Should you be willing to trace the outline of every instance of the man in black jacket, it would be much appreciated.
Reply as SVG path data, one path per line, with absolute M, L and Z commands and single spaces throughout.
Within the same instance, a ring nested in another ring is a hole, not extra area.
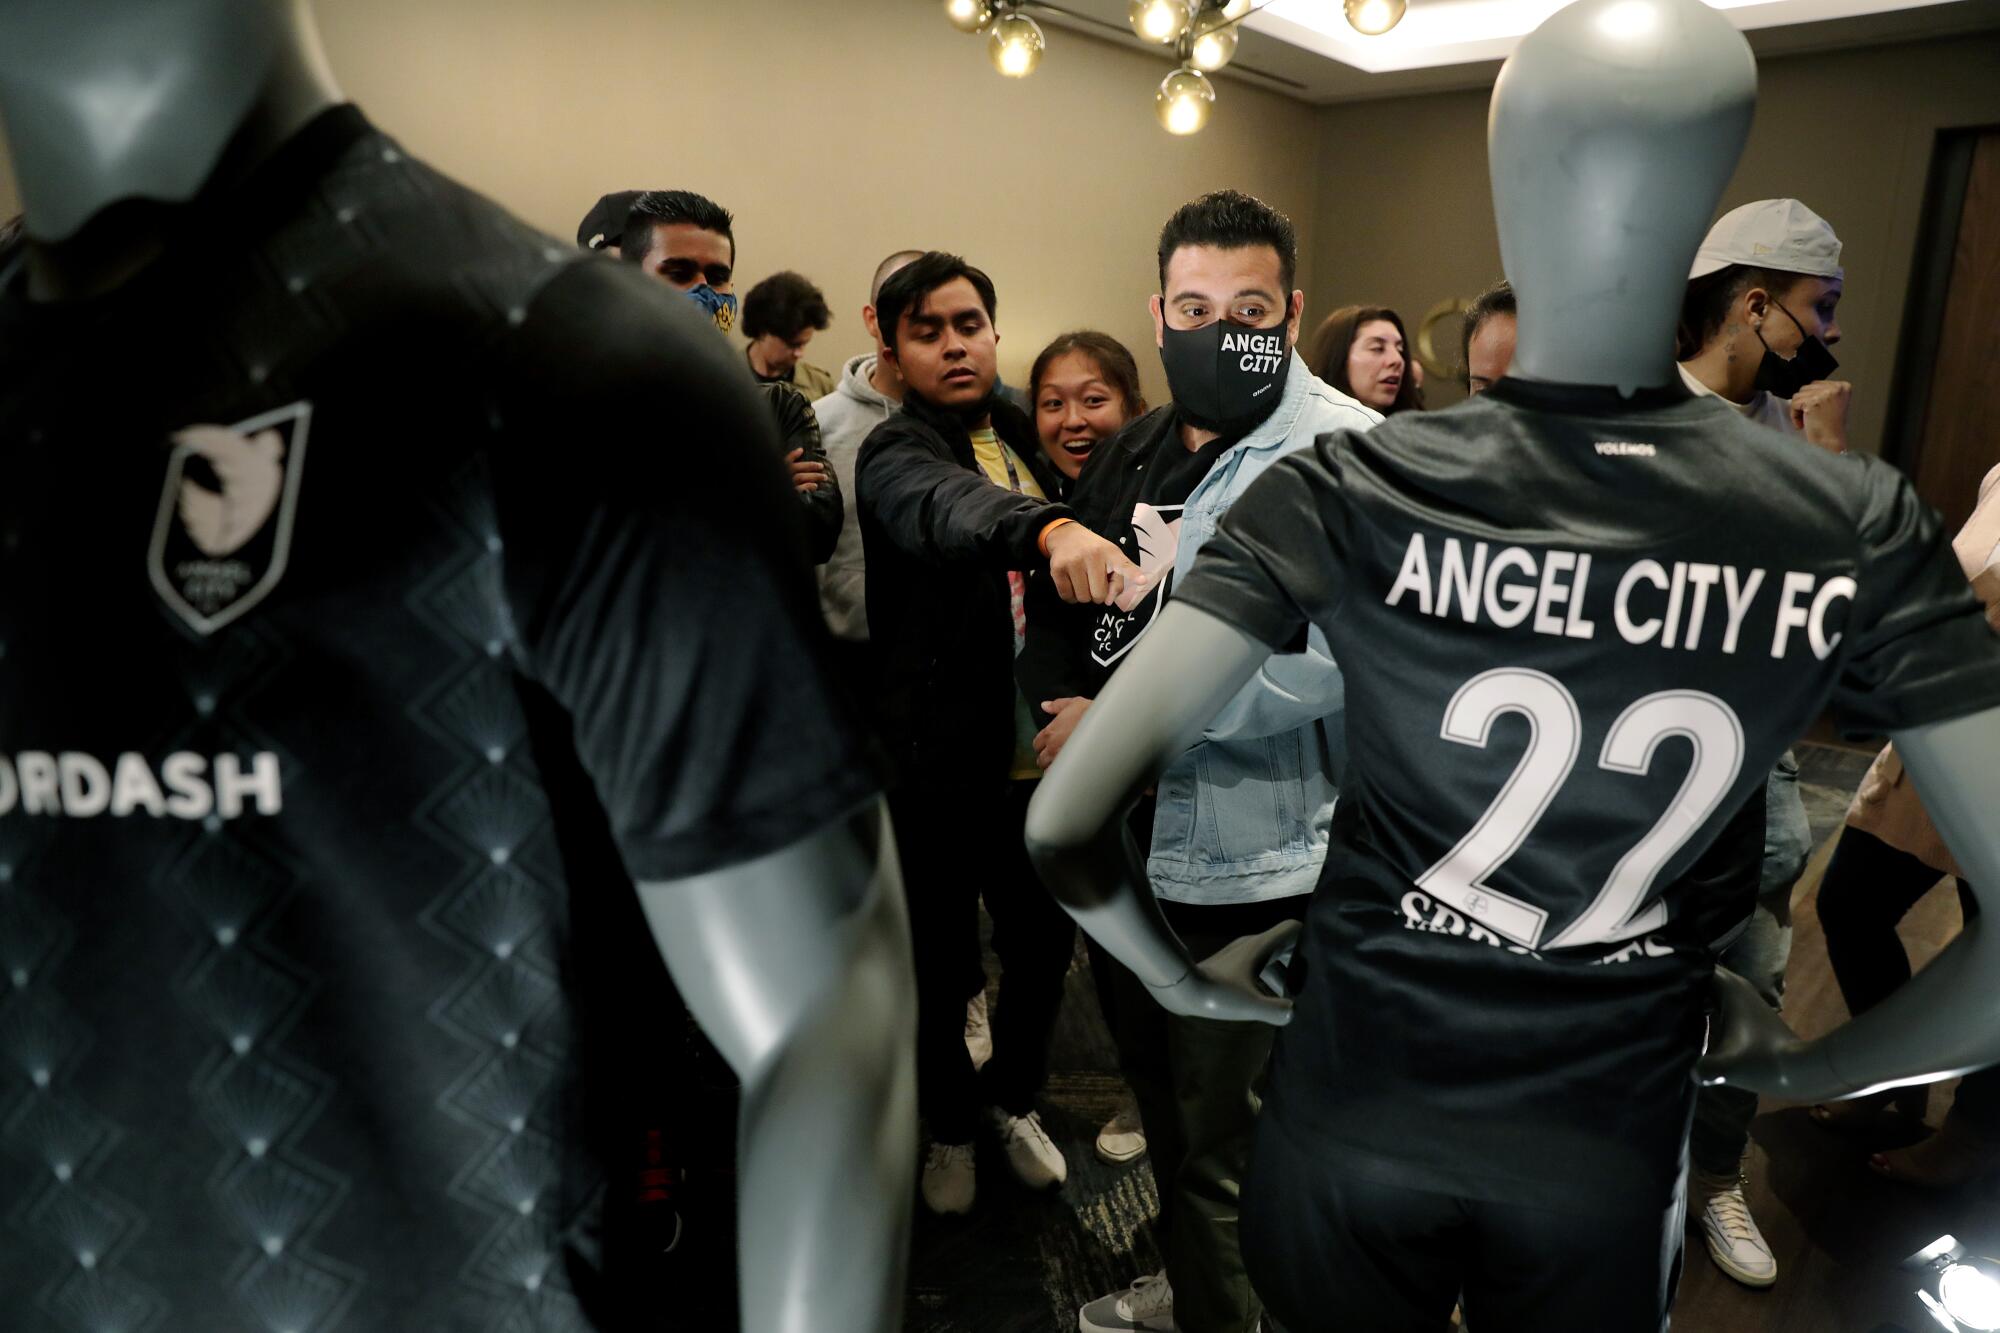
M 1021 827 L 1034 777 L 1033 724 L 1011 674 L 1023 627 L 1023 571 L 1046 566 L 1056 590 L 1067 600 L 1108 602 L 1138 570 L 1112 545 L 1077 522 L 1065 505 L 1048 503 L 1059 483 L 1026 416 L 995 393 L 997 338 L 991 280 L 956 256 L 932 252 L 902 268 L 884 284 L 876 305 L 884 352 L 907 386 L 901 412 L 875 427 L 860 449 L 856 483 L 867 572 L 867 610 L 875 653 L 877 722 L 895 762 L 891 804 L 909 896 L 919 984 L 918 1096 L 933 1139 L 923 1174 L 924 1201 L 936 1213 L 966 1212 L 974 1200 L 972 1141 L 984 1106 L 1015 1173 L 1031 1187 L 1053 1188 L 1066 1178 L 1066 1164 L 1034 1112 L 1074 937 L 1072 924 L 1043 888 L 1025 857 Z M 977 949 L 977 903 L 985 896 L 1005 974 L 990 1063 L 977 1072 L 963 1040 L 967 951 Z

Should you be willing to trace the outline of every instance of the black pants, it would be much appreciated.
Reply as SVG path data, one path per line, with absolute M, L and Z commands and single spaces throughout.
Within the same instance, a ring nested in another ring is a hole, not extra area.
M 1286 1333 L 1446 1333 L 1454 1304 L 1463 1299 L 1467 1327 L 1475 1333 L 1648 1333 L 1664 1328 L 1681 1267 L 1685 1210 L 1685 1182 L 1665 1208 L 1612 1214 L 1559 1212 L 1472 1200 L 1336 1175 L 1336 1151 L 1306 1153 L 1273 1121 L 1260 1124 L 1245 1192 L 1242 1246 L 1257 1290 Z
M 1246 1272 L 1240 1234 L 1241 1192 L 1261 1098 L 1263 1078 L 1277 1030 L 1267 1024 L 1181 1017 L 1169 1014 L 1136 976 L 1107 956 L 1102 961 L 1112 1002 L 1109 1018 L 1122 1069 L 1140 1107 L 1159 1198 L 1158 1234 L 1167 1277 L 1173 1288 L 1176 1327 L 1186 1333 L 1256 1333 L 1262 1309 Z M 1200 907 L 1162 900 L 1163 914 L 1195 959 L 1203 959 L 1242 936 L 1258 934 L 1282 922 L 1302 919 L 1310 896 L 1300 895 L 1264 902 Z
M 1042 885 L 1026 855 L 1023 838 L 1026 807 L 1037 783 L 1001 780 L 989 783 L 911 782 L 889 797 L 911 920 L 918 990 L 917 1057 L 920 1107 L 935 1142 L 971 1143 L 982 1106 L 993 1105 L 1018 1116 L 1029 1111 L 1046 1080 L 1049 1050 L 1075 940 L 1075 925 Z M 979 900 L 983 897 L 995 925 L 993 945 L 1003 968 L 997 1008 L 992 1020 L 994 1055 L 983 1071 L 976 1071 L 964 1043 L 968 948 L 977 949 Z
M 1858 1015 L 1877 1004 L 1911 978 L 1910 963 L 1895 928 L 1902 918 L 1942 877 L 1941 872 L 1861 829 L 1844 828 L 1819 890 L 1818 911 L 1833 972 L 1851 1014 Z M 1978 1134 L 2000 1140 L 2000 1066 L 1968 1074 L 1961 1082 L 1953 1110 Z M 1955 881 L 1964 919 L 1977 917 L 1978 904 L 1963 880 Z

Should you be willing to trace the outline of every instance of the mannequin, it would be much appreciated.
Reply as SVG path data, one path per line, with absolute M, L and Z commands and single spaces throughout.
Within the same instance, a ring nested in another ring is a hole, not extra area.
M 413 987 L 429 986 L 438 971 L 464 967 L 462 943 L 433 958 L 427 953 L 473 930 L 485 961 L 474 961 L 475 975 L 506 982 L 449 993 L 379 1032 L 385 1045 L 371 1058 L 329 1052 L 323 1039 L 299 1036 L 292 1017 L 231 1039 L 202 1069 L 275 1078 L 296 1065 L 255 1065 L 269 1043 L 272 1060 L 297 1062 L 324 1074 L 332 1087 L 364 1065 L 383 1075 L 398 1065 L 435 1059 L 445 1071 L 417 1105 L 417 1140 L 400 1139 L 398 1125 L 377 1123 L 364 1136 L 375 1158 L 426 1167 L 420 1153 L 436 1134 L 456 1153 L 466 1143 L 494 1142 L 503 1155 L 475 1157 L 443 1199 L 412 1199 L 393 1225 L 370 1214 L 364 1223 L 380 1233 L 356 1238 L 354 1181 L 370 1189 L 381 1175 L 351 1164 L 342 1171 L 326 1164 L 332 1153 L 322 1132 L 332 1111 L 316 1111 L 280 1141 L 261 1129 L 246 1131 L 230 1174 L 215 1176 L 211 1188 L 228 1201 L 239 1182 L 289 1153 L 316 1160 L 284 1178 L 295 1182 L 314 1170 L 346 1175 L 351 1179 L 319 1212 L 283 1212 L 271 1203 L 258 1217 L 275 1217 L 258 1253 L 238 1263 L 235 1253 L 201 1248 L 220 1214 L 197 1187 L 186 1188 L 190 1248 L 178 1251 L 173 1217 L 156 1216 L 144 1240 L 128 1238 L 113 1255 L 71 1232 L 54 1241 L 75 1251 L 41 1294 L 13 1286 L 5 1263 L 0 1263 L 0 1302 L 37 1329 L 42 1312 L 88 1298 L 98 1325 L 121 1328 L 110 1299 L 135 1317 L 149 1308 L 176 1326 L 216 1325 L 245 1316 L 223 1289 L 240 1286 L 261 1313 L 313 1306 L 314 1328 L 359 1327 L 341 1320 L 418 1319 L 415 1302 L 433 1300 L 456 1312 L 441 1318 L 433 1313 L 427 1327 L 494 1327 L 511 1306 L 467 1304 L 477 1299 L 527 1301 L 528 1322 L 508 1327 L 595 1327 L 612 1325 L 552 1300 L 551 1291 L 574 1287 L 581 1298 L 585 1281 L 562 1260 L 534 1248 L 537 1234 L 508 1223 L 478 1253 L 454 1253 L 449 1270 L 420 1266 L 436 1223 L 492 1208 L 495 1200 L 524 1219 L 540 1218 L 542 1196 L 530 1193 L 518 1200 L 519 1180 L 541 1178 L 524 1166 L 508 1168 L 506 1135 L 539 1132 L 554 1102 L 526 1097 L 488 1127 L 522 1065 L 520 1053 L 574 1047 L 550 1017 L 546 978 L 569 975 L 571 968 L 551 947 L 531 940 L 560 938 L 570 928 L 560 910 L 533 928 L 555 933 L 517 939 L 518 905 L 529 886 L 571 881 L 580 917 L 586 905 L 600 919 L 641 916 L 687 1005 L 742 1080 L 739 1249 L 746 1261 L 741 1296 L 743 1327 L 804 1333 L 808 1330 L 899 1328 L 915 1141 L 912 1013 L 915 1005 L 899 876 L 885 806 L 871 793 L 859 749 L 843 750 L 839 732 L 809 721 L 782 740 L 834 756 L 826 801 L 803 800 L 781 821 L 767 814 L 706 854 L 685 858 L 661 849 L 651 860 L 663 873 L 633 866 L 638 903 L 607 903 L 600 888 L 588 894 L 575 866 L 609 840 L 588 826 L 609 821 L 631 867 L 633 804 L 645 805 L 653 794 L 632 781 L 669 783 L 652 819 L 673 827 L 684 802 L 707 802 L 719 812 L 730 803 L 706 790 L 756 783 L 754 708 L 722 739 L 722 761 L 697 780 L 635 771 L 615 741 L 593 749 L 586 715 L 602 705 L 609 730 L 620 731 L 626 714 L 642 727 L 660 700 L 644 688 L 656 679 L 640 672 L 622 697 L 591 697 L 590 687 L 565 693 L 569 653 L 593 661 L 591 639 L 560 643 L 553 628 L 562 611 L 538 612 L 532 540 L 516 540 L 539 511 L 576 501 L 588 513 L 589 483 L 560 477 L 508 481 L 499 447 L 456 480 L 445 482 L 440 504 L 462 503 L 462 523 L 489 529 L 483 549 L 467 568 L 481 575 L 467 594 L 447 603 L 414 584 L 402 590 L 356 584 L 352 602 L 341 603 L 339 579 L 318 580 L 306 570 L 342 526 L 323 508 L 314 514 L 318 497 L 334 496 L 340 459 L 332 445 L 320 445 L 310 465 L 299 462 L 306 451 L 304 416 L 313 416 L 315 440 L 381 408 L 368 386 L 330 382 L 319 362 L 302 354 L 302 367 L 261 359 L 288 335 L 271 333 L 272 349 L 252 340 L 237 347 L 251 368 L 222 396 L 234 400 L 269 378 L 272 392 L 312 399 L 265 428 L 261 418 L 239 428 L 257 457 L 273 459 L 300 496 L 289 570 L 281 558 L 252 593 L 220 611 L 201 600 L 207 593 L 178 582 L 174 590 L 204 614 L 177 607 L 176 635 L 151 654 L 156 673 L 219 682 L 215 691 L 171 698 L 136 723 L 146 736 L 198 732 L 213 715 L 235 729 L 217 739 L 209 832 L 220 838 L 237 817 L 258 822 L 247 838 L 283 848 L 305 901 L 374 883 L 351 867 L 335 873 L 320 858 L 337 861 L 367 839 L 366 815 L 346 829 L 344 803 L 359 811 L 373 791 L 398 788 L 408 771 L 435 765 L 439 747 L 478 737 L 465 767 L 440 769 L 458 795 L 428 813 L 386 810 L 380 822 L 428 821 L 432 843 L 399 847 L 372 865 L 381 875 L 437 865 L 436 837 L 455 847 L 456 865 L 464 860 L 463 839 L 498 840 L 489 854 L 483 849 L 471 859 L 479 878 L 461 895 L 446 882 L 459 870 L 410 871 L 414 908 L 390 903 L 368 920 L 395 938 L 392 951 L 409 950 L 413 969 L 401 979 Z M 656 356 L 649 348 L 665 344 L 703 368 L 725 366 L 727 349 L 710 354 L 703 344 L 716 341 L 636 279 L 548 244 L 469 195 L 410 163 L 340 103 L 304 0 L 26 0 L 0 12 L 0 112 L 27 213 L 23 275 L 0 263 L 0 279 L 15 287 L 18 310 L 46 312 L 57 326 L 152 283 L 235 185 L 256 181 L 254 197 L 274 186 L 265 174 L 275 154 L 298 156 L 301 133 L 325 140 L 331 117 L 351 116 L 340 132 L 368 151 L 368 169 L 406 173 L 395 178 L 420 203 L 391 199 L 378 218 L 363 218 L 368 243 L 418 256 L 397 271 L 427 303 L 411 305 L 404 319 L 433 322 L 441 316 L 476 326 L 490 314 L 501 333 L 468 333 L 464 349 L 432 332 L 424 356 L 438 365 L 441 401 L 478 370 L 474 338 L 503 339 L 508 327 L 535 333 L 551 295 L 582 284 L 610 304 L 605 307 L 608 339 L 626 327 L 640 346 L 628 360 L 609 358 L 615 368 Z M 58 877 L 40 882 L 27 870 L 14 874 L 19 848 L 32 847 L 45 826 L 59 848 L 71 823 L 25 820 L 25 814 L 92 813 L 101 809 L 90 765 L 123 775 L 114 813 L 133 812 L 117 829 L 98 828 L 93 836 L 115 851 L 118 841 L 174 834 L 160 818 L 163 802 L 150 740 L 106 742 L 107 751 L 131 745 L 115 762 L 65 754 L 62 761 L 83 774 L 72 800 L 58 787 L 36 785 L 55 760 L 38 749 L 93 748 L 98 742 L 49 735 L 49 714 L 0 707 L 0 895 L 25 893 L 31 917 L 37 911 L 64 913 L 75 888 Z M 284 642 L 290 671 L 323 670 L 338 645 L 315 639 L 319 626 L 353 617 L 344 631 L 359 634 L 371 616 L 386 616 L 388 646 L 368 652 L 366 670 L 390 669 L 399 661 L 398 643 L 423 638 L 423 615 L 408 624 L 394 619 L 404 592 L 449 639 L 455 614 L 492 625 L 483 653 L 454 639 L 449 671 L 475 664 L 456 694 L 427 698 L 436 680 L 410 682 L 414 703 L 389 689 L 376 712 L 350 710 L 344 700 L 379 697 L 353 681 L 325 696 L 340 718 L 325 723 L 274 721 L 274 705 L 265 702 L 260 719 L 239 712 L 229 664 L 261 657 L 271 644 Z M 31 638 L 47 602 L 15 578 L 0 593 L 0 638 L 24 631 L 0 653 L 0 677 L 18 672 L 0 692 L 24 695 L 35 684 L 60 691 L 70 679 L 77 690 L 94 681 L 100 668 L 89 654 L 104 649 L 94 631 L 71 656 L 46 634 Z M 201 898 L 193 909 L 212 933 L 190 987 L 245 955 L 254 927 L 259 949 L 296 958 L 314 936 L 350 929 L 339 911 L 313 929 L 294 923 L 306 909 L 300 906 L 223 924 L 215 914 L 236 910 Z M 769 532 L 745 539 L 750 550 L 730 581 L 741 580 L 731 612 L 782 627 L 806 623 L 794 619 L 794 604 L 812 607 L 810 583 L 803 563 L 768 553 L 765 538 L 789 530 L 774 519 Z M 293 328 L 379 315 L 354 301 L 363 280 L 340 268 L 341 255 L 327 250 L 301 258 L 279 250 L 280 257 L 261 262 L 295 264 L 290 291 L 305 303 L 293 308 Z M 445 206 L 420 199 L 454 199 L 455 215 L 436 214 L 457 244 L 499 246 L 511 267 L 506 274 L 465 275 L 463 288 L 441 295 L 424 287 L 423 266 L 442 262 L 434 250 L 418 253 L 407 248 L 411 235 L 422 235 L 421 215 L 412 229 L 410 211 Z M 638 370 L 613 369 L 592 380 L 580 371 L 578 432 L 614 440 L 650 409 L 642 400 L 648 375 Z M 142 1076 L 104 1065 L 102 1043 L 72 1074 L 44 1072 L 42 1084 L 96 1107 L 95 1115 L 121 1120 L 109 1107 L 143 1096 L 132 1081 Z M 747 390 L 736 395 L 739 366 L 711 392 L 690 377 L 690 418 L 757 437 L 762 418 Z M 87 923 L 70 922 L 87 943 L 50 967 L 51 1005 L 75 999 L 86 987 L 96 950 L 133 948 L 135 925 L 94 938 Z M 379 999 L 352 978 L 369 978 L 372 958 L 335 969 L 313 984 L 313 998 L 302 1011 L 315 1033 L 325 1028 L 324 1009 L 338 999 L 364 1008 Z M 160 512 L 161 533 L 226 531 L 235 511 L 225 508 L 203 528 L 203 497 L 216 495 L 218 482 L 184 481 L 179 509 L 170 500 Z M 568 769 L 577 769 L 574 790 L 594 792 L 581 823 L 557 810 L 554 837 L 565 869 L 551 869 L 550 836 L 534 812 L 542 808 L 527 783 L 550 791 L 550 805 Z M 339 766 L 328 747 L 342 749 L 346 730 L 366 735 L 373 728 L 385 739 L 358 750 L 363 759 L 382 759 L 376 776 L 330 793 L 320 783 Z M 436 522 L 437 507 L 401 508 L 395 488 L 428 485 L 420 465 L 382 494 L 381 524 L 391 564 L 402 528 Z M 489 393 L 495 435 L 511 413 L 530 420 L 547 411 L 558 427 L 566 423 L 560 393 L 548 401 L 503 385 Z M 756 455 L 759 438 L 744 442 L 745 462 L 717 464 L 745 470 L 737 483 L 770 509 L 788 497 L 777 470 Z M 157 631 L 159 605 L 123 607 L 119 598 L 153 597 L 141 573 L 132 589 L 119 581 L 102 615 L 115 617 L 127 610 L 134 643 Z M 643 1014 L 612 1014 L 635 1029 L 622 1040 L 626 1063 L 654 1060 L 672 1034 Z M 41 429 L 16 428 L 0 403 L 0 464 L 34 467 Z M 208 1084 L 187 1085 L 227 1140 L 264 1102 L 206 1099 Z M 467 433 L 456 402 L 424 404 L 416 444 Z M 32 513 L 0 504 L 12 551 L 18 521 L 23 558 L 47 560 Z M 143 1077 L 161 1081 L 145 1093 L 174 1115 L 189 1074 L 171 1066 L 150 1069 Z M 198 344 L 231 313 L 190 302 L 181 307 L 186 341 Z M 180 1170 L 176 1156 L 201 1155 L 203 1137 L 155 1144 L 150 1133 L 140 1139 L 163 1172 Z M 769 646 L 797 672 L 801 658 L 820 651 L 816 611 L 799 639 Z M 69 1161 L 34 1176 L 34 1191 L 53 1181 L 117 1190 Z M 220 494 L 242 495 L 216 446 L 176 438 L 175 463 L 204 447 L 217 460 Z M 247 726 L 265 726 L 282 734 L 251 759 L 230 753 Z M 406 1267 L 389 1258 L 378 1268 L 351 1261 L 353 1246 L 381 1245 L 390 1254 L 407 1245 L 413 1255 Z M 12 341 L 0 322 L 0 380 L 14 374 L 33 343 Z M 460 1070 L 468 1042 L 490 1062 L 475 1082 L 443 1087 Z M 443 559 L 435 548 L 411 552 L 409 574 L 415 580 L 436 573 Z M 491 684 L 507 679 L 484 662 L 511 657 L 535 688 Z M 366 340 L 327 335 L 340 356 L 367 360 Z M 302 839 L 290 820 L 314 819 L 335 825 L 336 834 Z M 158 460 L 165 452 L 129 456 L 147 459 L 141 490 L 159 494 Z M 579 1145 L 560 1131 L 548 1130 L 550 1160 L 575 1153 Z M 620 590 L 572 582 L 564 596 L 600 596 L 615 604 Z M 162 929 L 158 951 L 178 957 L 185 945 L 172 922 Z M 560 1234 L 571 1258 L 589 1252 L 590 1238 L 576 1229 Z M 153 380 L 126 386 L 142 419 Z M 380 551 L 359 562 L 345 561 L 358 579 L 374 576 Z M 689 722 L 674 745 L 700 744 L 699 725 Z M 476 299 L 522 282 L 488 311 Z M 506 815 L 530 831 L 519 843 L 501 826 Z M 413 717 L 432 729 L 425 739 L 404 739 Z M 354 223 L 353 209 L 321 220 L 330 228 Z M 555 695 L 570 714 L 551 714 L 539 689 Z M 292 498 L 272 499 L 289 527 L 294 514 Z M 691 575 L 662 575 L 678 597 Z M 231 209 L 255 213 L 263 197 L 238 200 Z M 169 1011 L 177 1002 L 164 991 L 147 1002 Z M 414 917 L 424 898 L 441 894 L 430 915 Z M 366 178 L 338 176 L 342 188 L 364 189 Z M 124 580 L 127 566 L 107 565 L 111 581 Z M 216 259 L 216 271 L 230 274 L 231 252 Z M 177 350 L 171 342 L 153 345 L 170 362 Z M 177 870 L 162 872 L 170 888 L 186 878 Z M 698 642 L 703 635 L 677 625 L 674 633 Z M 626 867 L 608 867 L 616 891 Z M 14 1179 L 0 1153 L 0 1183 Z M 513 1024 L 512 1012 L 530 1020 L 527 1031 Z M 596 657 L 620 658 L 616 643 Z M 230 245 L 251 245 L 256 238 L 231 237 Z M 227 560 L 210 562 L 227 579 Z M 620 937 L 644 942 L 644 929 Z M 572 987 L 594 980 L 570 975 Z M 646 431 L 657 430 L 657 418 L 646 418 Z M 144 1214 L 145 1200 L 126 1200 Z M 357 1096 L 355 1088 L 342 1093 L 345 1103 Z
M 1503 262 L 1521 304 L 1511 377 L 1467 405 L 1329 437 L 1268 475 L 1240 504 L 1049 771 L 1028 818 L 1029 847 L 1054 893 L 1173 1012 L 1283 1023 L 1246 1198 L 1245 1249 L 1266 1265 L 1252 1277 L 1289 1333 L 1324 1327 L 1442 1327 L 1461 1288 L 1475 1328 L 1654 1327 L 1671 1299 L 1684 1179 L 1685 1118 L 1634 1126 L 1653 1106 L 1690 1105 L 1705 976 L 1755 885 L 1734 885 L 1753 785 L 1833 690 L 1856 727 L 1890 730 L 1973 882 L 1995 882 L 2000 833 L 1969 793 L 1994 790 L 2000 697 L 1966 673 L 1921 701 L 1893 671 L 1901 652 L 1970 653 L 1990 679 L 2000 661 L 1929 514 L 1887 469 L 1789 458 L 1676 390 L 1671 335 L 1688 265 L 1747 136 L 1756 80 L 1748 46 L 1723 16 L 1691 0 L 1579 0 L 1523 40 L 1496 85 L 1488 134 Z M 1286 927 L 1195 961 L 1163 925 L 1122 827 L 1131 801 L 1307 622 L 1325 632 L 1348 680 L 1350 770 L 1321 888 L 1282 999 L 1261 978 L 1300 934 Z M 2000 990 L 1994 949 L 1975 924 L 1899 998 L 1820 1040 L 1802 1044 L 1738 977 L 1716 976 L 1723 1014 L 1702 1077 L 1803 1100 L 1940 1077 L 1999 1059 Z M 1861 592 L 1841 643 L 1770 638 L 1777 605 L 1743 613 L 1760 652 L 1723 648 L 1712 624 L 1683 646 L 1635 615 L 1627 593 L 1653 576 L 1645 551 L 1661 556 L 1661 591 L 1709 561 L 1775 566 L 1767 577 Z M 1515 1271 L 1558 1272 L 1575 1305 L 1536 1306 L 1482 1263 L 1512 1244 Z M 1601 1224 L 1537 1238 L 1539 1223 L 1602 1182 Z M 1540 571 L 1538 595 L 1509 610 L 1489 555 Z M 1882 618 L 1935 600 L 1938 637 L 1927 651 Z M 1788 465 L 1825 505 L 1817 515 L 1774 494 Z M 1812 693 L 1780 721 L 1758 713 L 1807 671 Z M 1620 1279 L 1551 1267 L 1565 1249 L 1624 1272 Z M 1575 1114 L 1538 1079 L 1585 1088 L 1602 1104 Z M 1645 1004 L 1582 1042 L 1562 1033 L 1628 1003 Z M 1838 556 L 1858 524 L 1879 545 L 1878 565 Z M 1490 576 L 1459 605 L 1447 595 L 1474 559 Z M 1572 558 L 1597 570 L 1565 596 L 1559 572 Z M 1632 651 L 1640 642 L 1684 650 L 1671 666 Z M 1575 1177 L 1545 1200 L 1534 1191 L 1566 1170 Z M 1642 1055 L 1643 1032 L 1676 1033 Z

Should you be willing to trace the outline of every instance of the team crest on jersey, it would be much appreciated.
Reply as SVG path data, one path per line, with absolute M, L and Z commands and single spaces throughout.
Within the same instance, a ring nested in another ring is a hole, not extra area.
M 311 412 L 310 402 L 301 401 L 229 426 L 194 425 L 175 433 L 149 553 L 150 578 L 165 603 L 198 633 L 208 635 L 239 618 L 268 596 L 285 572 L 294 523 Z

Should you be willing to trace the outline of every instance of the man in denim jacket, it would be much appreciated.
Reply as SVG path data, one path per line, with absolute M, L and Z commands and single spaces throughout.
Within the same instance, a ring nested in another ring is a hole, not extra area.
M 1016 668 L 1027 695 L 1050 721 L 1037 738 L 1038 760 L 1047 768 L 1096 693 L 1147 627 L 1231 505 L 1268 466 L 1329 430 L 1371 426 L 1380 416 L 1314 377 L 1294 350 L 1304 298 L 1292 288 L 1296 246 L 1290 221 L 1254 198 L 1226 190 L 1195 200 L 1170 218 L 1159 243 L 1162 292 L 1152 300 L 1156 331 L 1174 400 L 1097 446 L 1070 499 L 1079 521 L 1118 544 L 1144 574 L 1108 606 L 1065 605 L 1040 576 L 1029 583 L 1027 641 Z M 1302 913 L 1323 859 L 1343 761 L 1341 675 L 1316 632 L 1297 652 L 1274 658 L 1194 748 L 1164 774 L 1148 821 L 1142 804 L 1134 832 L 1151 843 L 1148 874 L 1171 924 L 1197 956 Z M 1161 1202 L 1160 1235 L 1166 1271 L 1083 1307 L 1082 1332 L 1179 1329 L 1184 1333 L 1255 1333 L 1261 1313 L 1236 1244 L 1237 1196 L 1258 1103 L 1254 1088 L 1270 1051 L 1274 1028 L 1171 1016 L 1152 1001 L 1139 980 L 1103 954 L 1094 964 L 1109 971 L 1108 1017 L 1145 1123 Z

